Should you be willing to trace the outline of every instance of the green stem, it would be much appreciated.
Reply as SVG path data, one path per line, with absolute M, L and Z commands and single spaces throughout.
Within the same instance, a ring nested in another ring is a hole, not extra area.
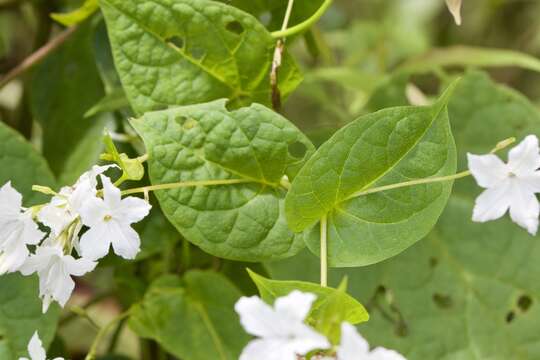
M 332 0 L 325 0 L 319 9 L 308 19 L 301 23 L 289 28 L 285 30 L 276 31 L 271 33 L 272 37 L 277 39 L 281 38 L 285 38 L 290 36 L 301 32 L 309 28 L 318 21 L 330 6 L 332 4 Z
M 110 330 L 118 323 L 125 319 L 129 314 L 128 310 L 115 318 L 105 326 L 100 329 L 93 342 L 90 348 L 89 352 L 85 358 L 85 360 L 95 360 L 99 345 Z
M 286 11 L 282 25 L 281 31 L 285 31 L 287 29 L 290 18 L 292 11 L 294 3 L 294 0 L 288 0 L 288 3 Z
M 122 191 L 122 195 L 127 195 L 139 193 L 143 193 L 151 191 L 162 190 L 167 190 L 187 187 L 206 186 L 226 185 L 248 183 L 254 182 L 253 180 L 241 179 L 226 179 L 222 180 L 213 180 L 191 181 L 172 183 L 154 185 L 137 188 L 130 189 Z
M 327 215 L 325 215 L 321 218 L 320 225 L 320 286 L 326 287 L 328 282 L 327 279 L 328 268 L 327 261 Z
M 465 177 L 471 174 L 469 170 L 452 175 L 440 177 L 435 177 L 419 179 L 393 184 L 377 187 L 366 190 L 356 192 L 351 195 L 344 200 L 345 201 L 358 197 L 366 195 L 380 192 L 398 188 L 411 186 L 415 185 L 453 180 Z

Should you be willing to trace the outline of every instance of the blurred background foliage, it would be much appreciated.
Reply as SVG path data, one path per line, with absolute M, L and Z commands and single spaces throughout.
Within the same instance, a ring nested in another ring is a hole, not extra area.
M 318 24 L 307 33 L 288 39 L 286 45 L 300 64 L 305 80 L 285 103 L 282 112 L 319 145 L 336 130 L 361 115 L 387 106 L 408 104 L 415 97 L 405 91 L 412 83 L 422 99 L 437 95 L 440 84 L 487 55 L 468 52 L 456 45 L 518 51 L 536 58 L 540 57 L 540 0 L 463 0 L 463 26 L 456 26 L 442 0 L 337 0 Z M 60 185 L 72 183 L 83 171 L 98 160 L 103 148 L 101 137 L 105 127 L 120 134 L 128 131 L 123 121 L 132 114 L 115 71 L 102 15 L 97 14 L 81 25 L 67 41 L 32 69 L 0 89 L 0 119 L 28 139 L 46 158 Z M 140 226 L 145 248 L 136 262 L 120 262 L 111 258 L 81 286 L 73 303 L 82 305 L 109 298 L 90 310 L 96 320 L 104 322 L 142 297 L 149 283 L 166 268 L 185 272 L 185 252 L 190 252 L 191 267 L 219 269 L 233 280 L 244 293 L 255 293 L 255 288 L 244 273 L 245 264 L 213 258 L 186 244 L 158 211 Z M 53 12 L 65 12 L 80 6 L 81 2 L 69 0 L 0 0 L 0 74 L 6 74 L 64 29 L 48 16 Z M 407 266 L 411 274 L 422 273 L 415 256 L 408 252 L 397 260 L 375 267 L 373 271 L 340 270 L 334 274 L 334 284 L 344 275 L 348 275 L 352 293 L 366 303 L 370 310 L 377 311 L 366 334 L 375 344 L 383 343 L 406 352 L 413 342 L 402 344 L 402 338 L 409 330 L 402 320 L 403 313 L 396 309 L 394 295 L 381 285 L 382 267 L 385 274 L 394 272 L 394 279 L 400 278 L 399 271 Z M 515 60 L 520 66 L 486 66 L 491 78 L 523 93 L 536 107 L 540 105 L 540 71 L 532 71 L 527 60 Z M 49 356 L 69 353 L 71 359 L 77 359 L 96 333 L 90 324 L 66 314 L 60 322 L 60 331 Z M 276 264 L 249 264 L 253 270 L 286 279 L 299 278 L 315 281 L 318 273 L 317 260 L 304 252 L 299 257 Z M 280 29 L 286 0 L 222 0 L 255 15 L 270 30 Z M 133 358 L 153 358 L 157 345 L 151 341 L 139 342 L 125 330 L 116 348 L 118 352 Z M 317 9 L 321 1 L 296 1 L 291 24 L 301 22 Z M 414 249 L 434 267 L 430 240 Z M 129 138 L 121 150 L 133 154 L 141 150 L 141 143 Z M 494 91 L 487 78 L 475 73 L 479 91 Z M 445 293 L 436 293 L 435 302 L 443 308 L 449 306 Z M 461 221 L 455 208 L 448 213 L 448 223 Z M 493 53 L 484 64 L 488 64 L 502 54 Z M 428 335 L 419 338 L 424 342 L 430 339 Z M 107 264 L 118 266 L 114 272 Z M 9 175 L 0 173 L 0 180 Z M 442 68 L 437 62 L 449 64 Z

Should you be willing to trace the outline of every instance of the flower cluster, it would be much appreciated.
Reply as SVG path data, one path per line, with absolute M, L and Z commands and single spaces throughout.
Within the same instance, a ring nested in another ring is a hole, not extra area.
M 519 144 L 509 151 L 507 164 L 494 154 L 480 155 L 468 154 L 468 167 L 479 186 L 486 188 L 476 200 L 473 212 L 473 221 L 484 222 L 500 218 L 509 210 L 511 219 L 520 226 L 526 229 L 531 235 L 535 235 L 538 230 L 540 207 L 536 194 L 540 192 L 540 152 L 538 138 L 534 135 L 529 135 Z
M 306 324 L 305 320 L 316 298 L 314 294 L 306 293 L 295 290 L 286 296 L 276 299 L 273 308 L 258 297 L 242 297 L 236 304 L 235 309 L 240 317 L 241 324 L 248 333 L 257 337 L 247 345 L 240 356 L 240 360 L 296 360 L 304 357 L 309 353 L 316 351 L 326 354 L 335 352 L 335 356 L 323 355 L 311 358 L 322 360 L 406 360 L 403 356 L 396 352 L 379 347 L 371 351 L 367 342 L 357 331 L 353 325 L 345 322 L 341 324 L 341 344 L 334 350 L 327 338 Z
M 74 185 L 62 188 L 58 194 L 49 189 L 45 191 L 54 195 L 49 203 L 26 209 L 22 207 L 22 196 L 13 188 L 9 182 L 0 189 L 0 274 L 10 273 L 19 271 L 24 275 L 39 274 L 39 293 L 43 303 L 43 313 L 47 310 L 53 300 L 64 306 L 69 299 L 75 286 L 72 276 L 81 276 L 93 270 L 97 265 L 97 260 L 107 255 L 111 246 L 116 254 L 127 259 L 134 259 L 140 249 L 140 239 L 138 234 L 131 228 L 131 224 L 138 222 L 148 215 L 151 207 L 146 201 L 133 197 L 122 198 L 121 192 L 104 173 L 113 166 L 95 166 L 89 171 L 83 174 Z M 102 189 L 98 191 L 98 176 L 101 180 Z M 34 246 L 34 253 L 30 252 L 28 245 Z M 45 227 L 49 228 L 46 233 L 39 229 Z

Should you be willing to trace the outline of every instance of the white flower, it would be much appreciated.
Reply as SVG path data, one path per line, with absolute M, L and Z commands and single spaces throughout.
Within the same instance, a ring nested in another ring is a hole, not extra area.
M 96 191 L 97 183 L 96 177 L 116 165 L 99 166 L 95 165 L 90 171 L 83 173 L 73 186 L 67 186 L 62 188 L 57 196 L 54 196 L 49 203 L 42 208 L 38 214 L 38 218 L 41 222 L 49 227 L 57 236 L 70 224 L 77 218 L 83 205 L 90 199 L 96 196 L 97 190 Z
M 37 330 L 33 335 L 28 345 L 28 353 L 31 358 L 22 357 L 18 360 L 46 360 L 46 353 L 38 334 Z M 58 357 L 52 360 L 64 360 L 62 357 Z
M 386 349 L 381 347 L 377 347 L 370 352 L 368 343 L 357 331 L 353 325 L 343 322 L 341 328 L 341 341 L 337 353 L 337 360 L 356 360 L 360 359 L 365 360 L 407 360 L 403 356 L 395 351 Z
M 240 356 L 240 360 L 297 360 L 297 355 L 304 355 L 314 349 L 325 349 L 331 346 L 326 338 L 304 323 L 313 303 L 316 299 L 315 295 L 298 291 L 293 291 L 289 295 L 277 299 L 273 308 L 264 302 L 258 297 L 243 297 L 235 304 L 235 310 L 240 316 L 241 323 L 247 332 L 258 337 L 247 345 Z
M 540 192 L 540 174 L 537 170 L 540 166 L 540 154 L 537 136 L 529 135 L 519 144 L 510 150 L 507 164 L 503 163 L 498 157 L 492 154 L 486 155 L 476 155 L 468 154 L 468 162 L 469 168 L 478 185 L 486 189 L 476 200 L 473 212 L 473 221 L 484 222 L 502 217 L 509 208 L 511 219 L 526 230 L 532 235 L 536 234 L 538 226 L 540 209 L 539 203 L 535 193 Z
M 40 296 L 43 302 L 43 312 L 46 312 L 52 300 L 56 301 L 63 307 L 69 299 L 76 285 L 70 275 L 81 276 L 91 271 L 96 267 L 97 263 L 84 258 L 76 259 L 69 255 L 65 255 L 60 245 L 50 245 L 46 239 L 46 242 L 36 249 L 36 254 L 30 256 L 20 270 L 23 275 L 29 275 L 37 271 L 39 278 Z
M 138 222 L 148 215 L 152 205 L 141 199 L 134 197 L 121 198 L 121 191 L 111 183 L 109 178 L 101 176 L 103 187 L 103 199 L 95 197 L 87 201 L 80 211 L 83 224 L 91 228 L 81 237 L 80 246 L 82 256 L 94 260 L 99 259 L 107 255 L 111 244 L 115 253 L 126 259 L 134 259 L 140 250 L 140 238 L 136 231 L 132 229 L 131 224 Z
M 0 275 L 5 273 L 18 271 L 29 255 L 29 251 L 26 245 L 34 245 L 38 244 L 45 234 L 39 230 L 37 224 L 32 220 L 31 211 L 22 212 L 22 195 L 12 187 L 10 181 L 0 189 Z

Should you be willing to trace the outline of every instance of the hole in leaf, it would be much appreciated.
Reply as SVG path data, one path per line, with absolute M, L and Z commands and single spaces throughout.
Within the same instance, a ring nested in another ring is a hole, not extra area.
M 434 257 L 431 257 L 429 260 L 429 265 L 431 268 L 435 268 L 438 264 L 438 259 Z
M 433 300 L 438 307 L 443 309 L 447 309 L 451 307 L 452 307 L 453 303 L 452 298 L 448 295 L 441 294 L 437 293 L 436 292 L 433 296 Z
M 174 45 L 179 48 L 183 48 L 184 46 L 184 39 L 178 36 L 173 36 L 167 40 L 168 42 L 173 44 Z
M 387 291 L 385 286 L 383 285 L 379 285 L 376 290 L 376 293 L 379 294 L 385 294 L 386 292 Z
M 233 21 L 226 24 L 226 30 L 239 35 L 243 33 L 244 32 L 244 28 L 240 22 L 238 21 Z
M 203 48 L 199 47 L 193 47 L 190 49 L 190 53 L 192 57 L 196 60 L 202 60 L 202 59 L 206 54 L 206 52 Z
M 265 12 L 263 12 L 259 17 L 260 22 L 265 26 L 271 25 L 270 24 L 272 19 L 272 15 L 271 12 L 267 11 Z
M 511 311 L 507 313 L 505 319 L 507 323 L 511 323 L 514 319 L 515 318 L 515 314 L 514 311 Z
M 532 304 L 532 300 L 530 296 L 526 295 L 523 295 L 518 298 L 517 304 L 519 308 L 522 312 L 526 312 L 528 311 Z
M 307 151 L 307 147 L 302 142 L 298 141 L 295 142 L 290 144 L 289 143 L 288 150 L 289 154 L 294 157 L 297 158 L 303 158 L 305 155 Z

